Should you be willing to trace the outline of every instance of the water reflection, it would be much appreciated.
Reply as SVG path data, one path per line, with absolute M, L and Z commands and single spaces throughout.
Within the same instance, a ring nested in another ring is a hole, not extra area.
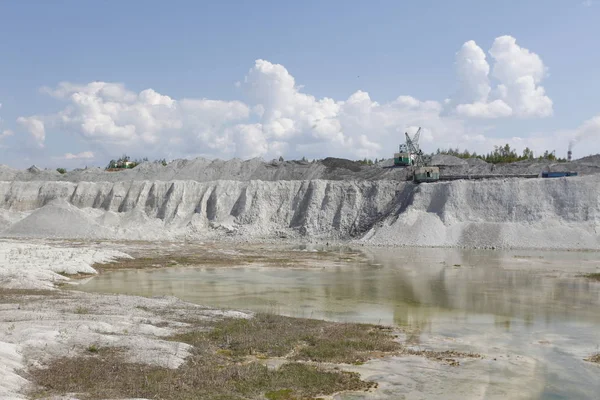
M 460 379 L 452 376 L 450 387 L 468 392 L 487 393 L 482 397 L 515 398 L 591 398 L 600 391 L 597 367 L 581 360 L 596 350 L 600 341 L 600 284 L 576 276 L 581 273 L 599 271 L 598 253 L 568 252 L 495 252 L 440 249 L 363 249 L 366 261 L 321 265 L 303 269 L 254 267 L 184 268 L 146 271 L 137 270 L 108 273 L 91 280 L 80 288 L 89 291 L 135 294 L 144 296 L 173 295 L 189 301 L 212 306 L 272 312 L 286 315 L 346 321 L 378 323 L 404 327 L 408 341 L 415 344 L 432 343 L 437 347 L 506 356 L 517 353 L 521 358 L 507 358 L 503 364 L 486 361 L 461 373 L 474 375 Z M 399 390 L 391 397 L 398 398 L 407 384 L 400 378 L 409 371 L 417 371 L 416 381 L 429 378 L 418 376 L 418 369 L 412 367 L 390 374 L 390 379 L 400 379 Z M 403 365 L 389 365 L 388 372 Z M 481 391 L 473 389 L 472 385 L 481 385 Z M 297 251 L 298 259 L 307 254 Z M 342 252 L 346 249 L 327 250 Z
M 447 318 L 457 320 L 476 315 L 490 315 L 496 328 L 509 332 L 514 318 L 529 326 L 555 323 L 565 320 L 599 322 L 600 284 L 575 277 L 576 273 L 597 270 L 597 253 L 559 253 L 491 252 L 442 249 L 366 249 L 367 262 L 355 262 L 326 268 L 318 266 L 305 269 L 250 267 L 236 268 L 184 268 L 148 271 L 123 271 L 106 274 L 92 280 L 81 288 L 91 291 L 129 293 L 148 296 L 171 295 L 210 306 L 249 309 L 302 317 L 326 318 L 335 320 L 395 324 L 413 329 L 427 330 L 433 319 Z

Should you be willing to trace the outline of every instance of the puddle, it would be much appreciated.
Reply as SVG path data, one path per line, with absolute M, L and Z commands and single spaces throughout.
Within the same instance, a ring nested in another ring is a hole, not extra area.
M 525 398 L 553 399 L 594 398 L 600 391 L 600 366 L 584 362 L 583 358 L 600 350 L 600 283 L 577 277 L 580 273 L 597 272 L 600 268 L 600 254 L 583 252 L 473 251 L 450 249 L 370 249 L 363 249 L 366 261 L 350 257 L 347 262 L 298 269 L 255 266 L 116 271 L 92 279 L 78 288 L 85 291 L 123 293 L 146 296 L 173 295 L 189 301 L 210 306 L 271 312 L 290 316 L 394 325 L 404 328 L 412 344 L 434 348 L 476 352 L 486 355 L 485 360 L 471 362 L 460 367 L 460 376 L 453 370 L 421 360 L 397 360 L 387 371 L 398 369 L 394 375 L 401 384 L 393 385 L 393 377 L 386 378 L 392 394 L 398 398 Z

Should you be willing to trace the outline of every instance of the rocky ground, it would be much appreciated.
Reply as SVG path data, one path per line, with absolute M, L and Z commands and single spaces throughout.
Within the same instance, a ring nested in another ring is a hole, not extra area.
M 40 169 L 34 166 L 26 170 L 16 170 L 6 166 L 0 166 L 0 180 L 9 181 L 55 181 L 88 182 L 151 181 L 191 180 L 201 182 L 224 180 L 246 181 L 253 180 L 269 181 L 294 180 L 386 180 L 405 181 L 410 174 L 407 168 L 387 168 L 393 165 L 393 160 L 389 159 L 374 165 L 363 165 L 358 162 L 344 159 L 330 158 L 313 161 L 281 161 L 274 160 L 270 162 L 259 159 L 244 160 L 236 159 L 226 161 L 199 158 L 192 160 L 175 160 L 166 166 L 156 163 L 144 163 L 133 169 L 114 172 L 108 172 L 101 168 L 94 167 L 69 171 L 63 175 L 54 170 Z M 596 174 L 600 172 L 600 155 L 585 157 L 569 163 L 559 163 L 543 160 L 524 161 L 506 164 L 489 164 L 480 159 L 474 158 L 466 160 L 446 155 L 435 155 L 431 164 L 440 167 L 443 175 L 490 174 L 539 174 L 543 171 L 575 171 L 582 175 Z

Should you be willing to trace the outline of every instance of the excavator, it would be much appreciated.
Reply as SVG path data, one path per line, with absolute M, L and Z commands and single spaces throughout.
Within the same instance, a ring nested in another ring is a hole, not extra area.
M 419 146 L 419 140 L 422 129 L 420 126 L 412 139 L 409 134 L 405 132 L 406 143 L 399 145 L 399 152 L 394 154 L 394 167 L 412 167 L 412 179 L 414 183 L 431 182 L 439 181 L 439 168 L 437 167 L 429 166 L 430 158 L 423 153 Z

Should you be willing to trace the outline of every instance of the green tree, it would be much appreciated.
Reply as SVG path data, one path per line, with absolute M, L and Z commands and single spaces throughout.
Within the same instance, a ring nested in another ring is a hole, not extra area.
M 527 147 L 523 150 L 523 155 L 522 157 L 526 159 L 530 159 L 530 160 L 534 158 L 534 154 L 532 150 Z

